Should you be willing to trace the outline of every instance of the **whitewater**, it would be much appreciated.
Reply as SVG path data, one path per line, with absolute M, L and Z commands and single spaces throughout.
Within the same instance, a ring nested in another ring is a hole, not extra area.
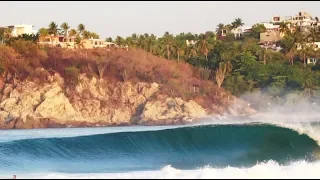
M 196 179 L 215 178 L 235 178 L 239 179 L 252 178 L 315 178 L 320 178 L 320 124 L 318 112 L 312 111 L 305 112 L 297 111 L 281 112 L 277 109 L 267 113 L 259 113 L 241 119 L 228 116 L 221 116 L 204 119 L 193 124 L 174 126 L 146 126 L 82 128 L 52 129 L 20 130 L 0 130 L 0 178 L 11 178 L 14 173 L 19 178 L 47 179 L 51 178 L 62 179 L 68 178 L 89 179 L 122 179 L 127 178 L 136 179 L 143 178 L 148 179 L 157 178 Z

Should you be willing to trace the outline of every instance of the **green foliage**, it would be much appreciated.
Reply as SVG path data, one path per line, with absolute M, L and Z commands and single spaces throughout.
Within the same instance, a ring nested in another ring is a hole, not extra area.
M 71 84 L 77 84 L 79 75 L 80 74 L 80 70 L 77 67 L 73 66 L 69 66 L 71 67 L 66 67 L 65 70 L 66 81 Z
M 258 24 L 258 23 L 254 25 L 253 24 L 252 29 L 253 37 L 259 39 L 260 37 L 260 33 L 262 33 L 266 31 L 266 27 L 262 24 Z

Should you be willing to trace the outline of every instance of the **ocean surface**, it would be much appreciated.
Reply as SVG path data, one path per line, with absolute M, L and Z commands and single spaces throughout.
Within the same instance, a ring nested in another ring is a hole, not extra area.
M 12 178 L 14 173 L 19 178 L 101 178 L 320 178 L 320 149 L 319 145 L 320 135 L 320 122 L 318 118 L 289 118 L 287 114 L 281 117 L 257 117 L 253 119 L 239 119 L 223 117 L 206 119 L 196 124 L 180 126 L 144 126 L 85 128 L 46 129 L 26 130 L 0 130 L 0 178 Z

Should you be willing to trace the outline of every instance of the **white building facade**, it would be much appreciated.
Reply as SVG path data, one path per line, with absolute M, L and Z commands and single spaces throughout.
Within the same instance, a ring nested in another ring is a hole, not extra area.
M 16 25 L 8 26 L 6 26 L 12 30 L 11 35 L 14 37 L 16 37 L 23 34 L 27 34 L 30 35 L 35 34 L 38 32 L 35 30 L 33 30 L 34 25 L 21 24 L 20 25 Z

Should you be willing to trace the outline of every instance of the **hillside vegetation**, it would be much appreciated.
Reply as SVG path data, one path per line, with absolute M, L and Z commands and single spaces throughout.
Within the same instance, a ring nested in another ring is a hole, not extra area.
M 215 112 L 219 112 L 223 111 L 223 107 L 229 105 L 232 99 L 232 95 L 220 88 L 212 81 L 208 80 L 208 76 L 212 75 L 206 69 L 194 67 L 186 63 L 180 62 L 170 61 L 139 49 L 130 49 L 129 51 L 118 49 L 94 49 L 90 50 L 80 49 L 72 49 L 72 50 L 57 48 L 40 49 L 33 42 L 20 39 L 10 43 L 10 46 L 0 45 L 1 62 L 0 66 L 0 70 L 3 83 L 0 89 L 4 89 L 4 84 L 16 81 L 22 81 L 27 80 L 42 83 L 48 82 L 48 77 L 57 71 L 65 80 L 65 87 L 72 87 L 76 85 L 80 74 L 84 73 L 90 77 L 102 78 L 112 82 L 123 82 L 127 81 L 135 83 L 138 82 L 155 82 L 161 85 L 160 93 L 166 95 L 173 97 L 180 97 L 186 100 L 192 99 L 210 111 Z

